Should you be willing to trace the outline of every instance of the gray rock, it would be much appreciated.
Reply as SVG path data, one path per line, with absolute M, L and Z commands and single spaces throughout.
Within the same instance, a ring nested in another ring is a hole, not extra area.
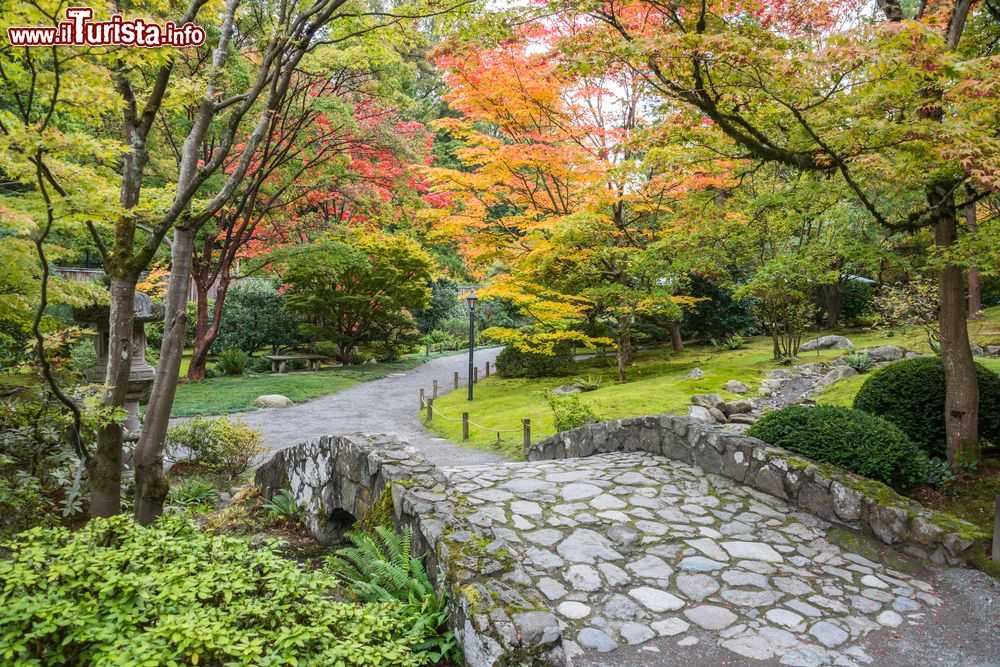
M 572 385 L 567 384 L 558 386 L 550 390 L 550 393 L 556 395 L 563 395 L 567 394 L 578 393 L 582 391 L 578 386 Z
M 290 399 L 285 396 L 279 394 L 259 395 L 254 401 L 254 405 L 265 408 L 284 408 L 293 406 L 294 404 Z
M 849 366 L 844 365 L 833 369 L 825 375 L 816 383 L 815 388 L 819 389 L 824 388 L 842 379 L 858 375 L 857 371 Z
M 757 418 L 751 415 L 747 414 L 734 414 L 729 416 L 729 420 L 730 424 L 740 424 L 751 425 L 757 421 Z
M 610 540 L 590 529 L 581 528 L 576 530 L 559 544 L 556 550 L 564 558 L 572 562 L 583 563 L 593 563 L 597 560 L 619 560 L 623 558 L 622 554 L 613 549 Z
M 645 586 L 634 589 L 628 595 L 652 611 L 657 612 L 671 611 L 681 609 L 684 605 L 684 601 L 669 592 Z
M 699 626 L 707 630 L 720 630 L 736 622 L 738 618 L 736 615 L 724 607 L 712 605 L 702 605 L 685 610 L 684 614 L 687 619 Z
M 738 414 L 746 414 L 752 412 L 754 407 L 752 402 L 750 400 L 742 399 L 741 400 L 731 401 L 723 403 L 720 410 L 727 416 L 731 418 L 731 417 Z
M 715 422 L 722 423 L 726 423 L 727 419 L 725 413 L 721 410 L 717 408 L 709 408 L 709 412 Z
M 801 345 L 799 349 L 803 352 L 826 349 L 849 349 L 853 348 L 853 343 L 846 337 L 835 335 L 827 335 L 807 341 Z
M 617 644 L 613 639 L 603 632 L 594 628 L 585 628 L 577 634 L 577 642 L 584 647 L 594 649 L 602 653 L 606 653 L 617 649 Z
M 570 619 L 577 620 L 582 619 L 589 615 L 591 611 L 590 607 L 580 602 L 574 601 L 565 601 L 558 606 L 557 611 L 563 616 Z
M 862 353 L 867 353 L 871 359 L 877 362 L 889 362 L 898 360 L 903 358 L 905 354 L 905 350 L 898 346 L 893 346 L 879 346 L 859 351 Z
M 561 634 L 559 622 L 555 615 L 547 611 L 530 611 L 524 613 L 512 615 L 512 620 L 519 633 L 522 642 L 529 645 L 536 644 L 547 644 L 559 640 Z
M 841 644 L 849 638 L 848 632 L 837 626 L 827 621 L 819 621 L 810 628 L 809 633 L 825 646 L 829 648 L 835 647 Z
M 692 417 L 700 421 L 708 423 L 715 423 L 715 420 L 708 408 L 707 408 L 701 406 L 693 405 L 688 407 L 688 416 Z
M 692 600 L 699 602 L 718 591 L 720 587 L 715 577 L 703 574 L 679 574 L 675 582 L 679 591 L 686 597 Z
M 877 616 L 876 620 L 881 625 L 894 628 L 902 624 L 903 619 L 896 611 L 886 610 Z
M 572 566 L 566 571 L 565 578 L 572 586 L 576 590 L 588 592 L 597 590 L 601 587 L 602 583 L 600 576 L 594 568 L 587 565 L 576 564 Z
M 722 548 L 726 550 L 733 558 L 754 560 L 777 563 L 783 562 L 783 557 L 769 545 L 759 542 L 731 541 L 721 543 Z
M 621 524 L 615 524 L 610 527 L 607 532 L 608 537 L 615 542 L 626 548 L 630 547 L 638 541 L 639 533 L 637 529 L 631 525 Z
M 656 636 L 653 630 L 646 626 L 635 622 L 626 622 L 621 625 L 619 632 L 622 637 L 628 644 L 633 645 L 642 643 Z
M 641 617 L 644 613 L 642 608 L 630 599 L 620 594 L 613 596 L 604 606 L 603 612 L 607 617 L 615 619 L 635 619 Z
M 722 642 L 721 646 L 726 649 L 748 658 L 756 660 L 766 660 L 773 656 L 774 652 L 768 640 L 758 635 L 749 635 L 749 636 L 730 639 Z
M 691 625 L 679 618 L 674 617 L 655 622 L 651 624 L 651 628 L 660 636 L 673 636 L 687 631 Z
M 691 556 L 681 560 L 678 566 L 681 570 L 700 572 L 709 572 L 725 568 L 727 564 L 700 556 Z
M 750 392 L 749 386 L 742 382 L 734 380 L 729 380 L 724 384 L 723 388 L 730 393 L 743 394 Z
M 720 408 L 725 402 L 723 398 L 718 394 L 711 393 L 713 394 L 696 394 L 691 396 L 691 403 L 696 406 L 700 406 L 707 409 L 712 408 Z
M 704 372 L 699 368 L 695 368 L 682 377 L 684 379 L 695 379 L 700 378 L 704 376 Z

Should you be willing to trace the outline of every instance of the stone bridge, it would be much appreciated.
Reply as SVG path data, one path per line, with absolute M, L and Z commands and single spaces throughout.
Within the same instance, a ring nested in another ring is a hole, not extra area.
M 656 657 L 665 643 L 704 661 L 705 646 L 744 665 L 750 659 L 791 665 L 864 664 L 872 659 L 860 645 L 866 635 L 923 622 L 941 604 L 932 584 L 900 565 L 907 556 L 888 557 L 858 548 L 864 533 L 909 555 L 941 563 L 961 563 L 977 534 L 972 525 L 924 509 L 880 484 L 804 460 L 757 440 L 683 417 L 663 415 L 595 424 L 565 432 L 531 447 L 527 462 L 435 468 L 402 441 L 386 436 L 334 436 L 281 451 L 258 471 L 257 480 L 268 493 L 288 487 L 305 507 L 311 532 L 333 542 L 343 527 L 368 515 L 389 486 L 394 524 L 413 527 L 416 551 L 425 554 L 432 574 L 440 572 L 451 593 L 452 620 L 470 665 L 624 664 L 598 657 L 619 649 L 645 652 L 627 664 L 687 664 Z M 839 530 L 847 539 L 832 540 Z

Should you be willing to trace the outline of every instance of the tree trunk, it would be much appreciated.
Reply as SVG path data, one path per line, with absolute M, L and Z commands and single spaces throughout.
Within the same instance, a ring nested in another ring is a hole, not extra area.
M 176 389 L 182 356 L 187 314 L 187 295 L 195 234 L 194 230 L 180 226 L 175 229 L 171 250 L 171 271 L 166 298 L 166 310 L 164 332 L 156 374 L 143 428 L 135 453 L 136 480 L 135 517 L 142 524 L 149 524 L 160 515 L 169 487 L 163 472 L 163 454 L 164 442 Z
M 132 334 L 134 311 L 134 301 L 137 277 L 115 275 L 116 271 L 109 267 L 110 281 L 110 311 L 106 374 L 104 382 L 107 387 L 102 399 L 103 407 L 121 407 L 125 403 L 132 358 Z M 92 517 L 108 517 L 119 513 L 121 504 L 122 450 L 123 429 L 119 420 L 98 428 L 96 448 L 89 467 Z
M 940 342 L 946 389 L 945 418 L 948 460 L 950 464 L 978 463 L 980 456 L 978 435 L 979 388 L 970 344 L 966 317 L 967 305 L 962 267 L 950 262 L 939 273 L 940 327 Z M 935 185 L 927 195 L 931 204 L 939 207 L 935 228 L 935 244 L 946 251 L 955 243 L 957 236 L 957 218 L 952 208 L 953 196 L 948 185 Z
M 828 330 L 836 327 L 838 322 L 842 306 L 843 294 L 843 289 L 839 280 L 836 284 L 824 286 L 825 298 L 825 309 L 826 313 L 825 326 Z
M 671 331 L 671 342 L 673 351 L 680 352 L 684 350 L 683 341 L 681 335 L 681 322 L 673 322 L 670 327 Z
M 226 295 L 230 281 L 228 277 L 220 275 L 213 307 L 211 322 L 209 322 L 208 313 L 209 308 L 208 297 L 211 284 L 204 280 L 195 280 L 197 305 L 197 316 L 194 345 L 187 375 L 188 380 L 199 381 L 204 381 L 209 352 L 219 333 Z
M 973 259 L 968 275 L 968 314 L 970 318 L 978 318 L 981 314 L 982 307 L 980 278 L 978 269 Z M 965 210 L 966 220 L 966 225 L 971 235 L 976 234 L 978 226 L 977 221 L 977 208 L 975 202 L 967 205 Z
M 628 316 L 622 316 L 618 318 L 619 332 L 619 337 L 617 349 L 618 383 L 626 383 L 626 378 L 625 368 L 631 363 L 631 345 L 630 326 L 631 318 Z

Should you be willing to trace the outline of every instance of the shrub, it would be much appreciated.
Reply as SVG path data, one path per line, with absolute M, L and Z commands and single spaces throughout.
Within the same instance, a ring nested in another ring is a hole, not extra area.
M 831 463 L 901 490 L 907 489 L 924 482 L 926 478 L 927 458 L 904 432 L 891 423 L 862 411 L 838 406 L 803 407 L 793 405 L 767 414 L 748 429 L 749 435 L 820 462 Z
M 253 373 L 270 373 L 272 368 L 271 361 L 263 356 L 254 356 L 249 359 L 246 369 Z
M 297 520 L 302 516 L 302 509 L 298 504 L 293 494 L 288 489 L 283 489 L 275 493 L 271 499 L 264 501 L 262 506 L 275 518 Z
M 871 358 L 867 352 L 859 352 L 845 355 L 844 360 L 845 364 L 859 373 L 864 373 L 872 369 L 875 365 L 875 361 Z
M 251 277 L 236 281 L 230 287 L 225 300 L 219 334 L 213 346 L 213 351 L 237 348 L 249 354 L 265 349 L 275 350 L 280 347 L 294 346 L 303 341 L 299 326 L 302 319 L 286 310 L 286 296 L 278 291 L 278 286 L 267 278 Z
M 564 345 L 556 346 L 553 354 L 546 354 L 538 352 L 529 352 L 521 350 L 512 345 L 508 345 L 497 355 L 496 362 L 497 373 L 506 377 L 522 377 L 531 378 L 555 376 L 570 370 L 573 360 L 573 353 L 572 346 Z
M 878 370 L 864 383 L 854 399 L 853 407 L 879 416 L 897 425 L 930 456 L 946 459 L 945 404 L 945 384 L 942 360 L 938 357 L 920 357 L 895 362 Z M 975 367 L 980 391 L 979 434 L 982 439 L 1000 444 L 1000 380 L 1000 376 L 977 363 Z
M 260 430 L 252 428 L 240 420 L 233 420 L 223 417 L 212 418 L 195 417 L 170 428 L 167 433 L 166 444 L 168 455 L 175 459 L 190 454 L 196 461 L 231 477 L 237 477 L 253 466 L 266 450 L 262 445 L 263 436 Z
M 745 338 L 739 335 L 731 335 L 720 341 L 710 337 L 710 342 L 714 349 L 718 351 L 729 350 L 738 350 L 745 346 L 746 340 Z
M 219 501 L 220 496 L 212 481 L 202 477 L 188 477 L 178 485 L 171 488 L 167 500 L 167 504 L 182 507 L 190 507 L 202 505 L 212 505 Z
M 592 374 L 585 377 L 575 377 L 573 380 L 573 385 L 584 392 L 594 391 L 600 389 L 605 378 L 601 375 L 593 376 Z
M 250 359 L 249 355 L 245 352 L 239 349 L 229 349 L 222 352 L 217 355 L 215 364 L 217 369 L 224 375 L 229 376 L 235 376 L 242 375 L 246 369 Z
M 587 405 L 583 403 L 578 395 L 574 394 L 557 395 L 549 393 L 546 398 L 554 414 L 555 425 L 558 432 L 564 431 L 598 421 L 596 415 Z
M 337 579 L 325 570 L 307 570 L 276 553 L 272 545 L 252 546 L 246 540 L 203 532 L 188 520 L 168 516 L 145 528 L 124 516 L 94 520 L 78 530 L 33 528 L 2 547 L 8 556 L 0 561 L 0 652 L 6 665 L 269 665 L 287 664 L 293 654 L 300 664 L 322 665 L 375 664 L 415 667 L 432 661 L 435 653 L 420 646 L 437 635 L 422 623 L 418 607 L 396 603 L 350 604 L 335 600 Z

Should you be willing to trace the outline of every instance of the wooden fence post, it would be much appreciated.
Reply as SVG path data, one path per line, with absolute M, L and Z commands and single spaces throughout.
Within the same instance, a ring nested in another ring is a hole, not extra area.
M 488 360 L 485 364 L 485 377 L 489 378 L 490 374 L 490 363 Z
M 523 431 L 523 445 L 526 456 L 531 446 L 531 436 L 530 419 L 524 418 L 526 419 L 522 419 Z
M 419 393 L 420 399 L 420 403 L 418 407 L 423 408 L 425 404 L 425 392 L 424 388 L 420 388 Z
M 476 383 L 478 382 L 478 367 L 473 368 L 473 382 Z
M 469 412 L 462 412 L 462 440 L 469 440 Z
M 432 398 L 436 398 L 438 394 L 438 381 L 435 379 L 432 384 Z
M 432 421 L 433 413 L 433 398 L 426 401 L 426 417 L 428 422 Z
M 456 372 L 454 372 L 453 379 L 454 389 L 458 389 L 459 385 L 459 374 L 456 370 Z

